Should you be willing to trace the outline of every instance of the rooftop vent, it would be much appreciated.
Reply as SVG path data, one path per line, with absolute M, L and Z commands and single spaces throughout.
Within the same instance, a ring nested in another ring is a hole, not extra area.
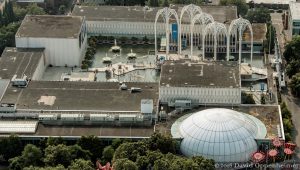
M 25 75 L 21 78 L 17 78 L 17 74 L 16 76 L 15 74 L 11 80 L 13 86 L 20 87 L 27 87 L 27 86 L 29 82 L 29 81 L 28 77 L 24 74 Z

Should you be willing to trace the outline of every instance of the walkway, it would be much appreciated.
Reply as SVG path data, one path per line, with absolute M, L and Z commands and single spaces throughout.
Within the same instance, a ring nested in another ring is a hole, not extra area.
M 300 148 L 299 150 L 300 144 L 300 99 L 294 98 L 290 92 L 290 89 L 285 89 L 287 90 L 282 91 L 282 99 L 287 105 L 288 109 L 292 112 L 292 116 L 294 127 L 295 127 L 293 135 L 294 135 L 294 141 L 297 145 L 298 146 L 296 149 L 296 158 L 295 156 L 296 161 L 300 161 Z M 276 34 L 278 38 L 280 48 L 283 53 L 284 49 L 285 41 L 287 39 L 285 34 L 281 34 L 283 33 L 283 27 L 282 23 L 281 14 L 279 13 L 272 13 L 271 16 L 272 22 L 276 30 Z M 286 75 L 286 78 L 287 82 L 289 81 Z

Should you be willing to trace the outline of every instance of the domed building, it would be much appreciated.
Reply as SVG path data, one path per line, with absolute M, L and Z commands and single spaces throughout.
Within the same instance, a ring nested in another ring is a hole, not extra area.
M 178 138 L 182 138 L 180 149 L 183 154 L 188 157 L 197 156 L 203 156 L 207 158 L 213 159 L 217 162 L 246 162 L 250 160 L 252 154 L 257 151 L 257 144 L 255 139 L 264 139 L 267 134 L 267 130 L 264 124 L 256 118 L 250 115 L 228 109 L 214 108 L 216 109 L 208 109 L 184 116 L 178 119 L 172 126 L 171 132 L 173 137 Z

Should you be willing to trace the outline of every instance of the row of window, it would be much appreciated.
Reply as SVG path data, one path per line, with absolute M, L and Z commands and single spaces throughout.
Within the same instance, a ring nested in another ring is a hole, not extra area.
M 226 89 L 222 90 L 212 89 L 214 90 L 197 89 L 185 89 L 167 88 L 164 90 L 160 90 L 160 94 L 163 95 L 172 95 L 170 94 L 179 95 L 193 95 L 191 96 L 200 95 L 219 95 L 223 96 L 232 95 L 239 95 L 240 93 L 240 91 L 238 90 L 228 90 Z

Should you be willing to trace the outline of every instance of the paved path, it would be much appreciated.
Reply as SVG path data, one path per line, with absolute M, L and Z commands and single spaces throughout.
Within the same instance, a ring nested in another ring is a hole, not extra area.
M 294 158 L 298 161 L 300 161 L 300 99 L 298 99 L 292 96 L 289 89 L 285 89 L 287 90 L 282 91 L 282 100 L 286 103 L 288 108 L 292 113 L 292 118 L 294 126 L 295 127 L 293 135 L 294 137 L 294 141 L 297 145 L 298 146 L 296 150 L 296 158 Z M 286 38 L 284 34 L 282 34 L 283 26 L 281 18 L 281 14 L 276 13 L 272 13 L 271 16 L 272 22 L 276 30 L 276 33 L 279 41 L 279 45 L 282 53 L 284 50 L 285 40 Z M 287 81 L 288 83 L 288 80 L 286 76 Z

